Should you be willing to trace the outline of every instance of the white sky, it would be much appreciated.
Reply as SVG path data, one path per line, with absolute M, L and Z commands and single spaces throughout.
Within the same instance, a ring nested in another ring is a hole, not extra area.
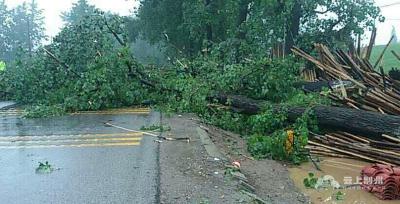
M 45 21 L 46 27 L 46 32 L 49 37 L 54 37 L 60 30 L 63 24 L 62 20 L 60 16 L 62 12 L 69 11 L 71 8 L 73 3 L 75 3 L 79 0 L 36 0 L 38 7 L 44 10 Z M 102 10 L 120 14 L 121 15 L 131 15 L 134 9 L 139 3 L 135 0 L 87 0 L 90 4 L 94 5 Z M 11 7 L 14 7 L 24 2 L 25 1 L 29 2 L 32 0 L 5 0 L 6 4 Z
M 59 31 L 62 26 L 62 21 L 60 17 L 61 12 L 69 10 L 74 2 L 76 2 L 79 0 L 36 0 L 40 8 L 44 9 L 45 21 L 46 25 L 47 33 L 50 37 L 54 37 Z M 395 26 L 400 39 L 400 4 L 382 8 L 382 13 L 387 19 L 385 22 L 378 25 L 378 33 L 376 41 L 377 44 L 385 44 L 390 40 L 391 34 L 392 26 Z M 129 15 L 133 13 L 133 9 L 140 3 L 136 0 L 87 0 L 92 4 L 101 9 L 106 11 L 110 11 L 122 15 Z M 400 3 L 400 0 L 375 0 L 378 6 L 387 5 L 393 3 Z M 6 2 L 9 6 L 13 7 L 27 0 L 6 0 Z
M 400 4 L 381 8 L 382 15 L 386 17 L 386 21 L 384 23 L 380 23 L 377 27 L 378 32 L 376 42 L 376 44 L 385 44 L 390 40 L 391 36 L 392 26 L 394 26 L 397 32 L 397 35 L 399 39 L 400 37 Z M 400 3 L 400 0 L 375 0 L 378 6 L 393 4 L 391 3 Z

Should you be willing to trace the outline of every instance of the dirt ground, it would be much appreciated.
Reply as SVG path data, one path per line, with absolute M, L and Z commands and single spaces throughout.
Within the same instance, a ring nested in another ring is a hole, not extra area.
M 191 142 L 163 142 L 160 146 L 160 203 L 258 203 L 252 198 L 241 192 L 237 181 L 224 175 L 226 169 L 226 165 L 238 160 L 241 164 L 241 171 L 247 178 L 249 184 L 256 188 L 255 194 L 268 203 L 286 204 L 287 203 L 309 203 L 307 197 L 300 193 L 290 178 L 287 167 L 277 162 L 270 160 L 257 161 L 249 159 L 246 144 L 239 136 L 213 127 L 203 125 L 196 120 L 194 116 L 188 115 L 183 116 L 175 116 L 163 119 L 164 124 L 171 127 L 171 131 L 163 134 L 172 137 L 190 137 Z M 227 162 L 220 158 L 216 159 L 208 155 L 196 131 L 197 127 L 202 127 L 208 134 L 220 151 L 227 158 Z
M 224 178 L 224 166 L 222 161 L 216 161 L 208 156 L 202 145 L 196 130 L 199 125 L 196 121 L 190 120 L 190 116 L 181 117 L 175 116 L 170 118 L 164 118 L 164 124 L 171 127 L 171 131 L 167 132 L 165 136 L 176 137 L 190 137 L 190 143 L 177 141 L 163 142 L 160 146 L 160 202 L 165 204 L 180 203 L 242 203 L 246 203 L 241 194 L 237 192 L 234 183 Z
M 285 165 L 272 160 L 253 160 L 249 155 L 246 142 L 238 135 L 213 127 L 207 126 L 208 132 L 212 140 L 218 147 L 220 151 L 232 161 L 239 161 L 241 164 L 241 170 L 248 178 L 250 182 L 256 189 L 256 194 L 264 199 L 273 203 L 309 203 L 308 198 L 297 189 L 289 175 L 288 169 Z

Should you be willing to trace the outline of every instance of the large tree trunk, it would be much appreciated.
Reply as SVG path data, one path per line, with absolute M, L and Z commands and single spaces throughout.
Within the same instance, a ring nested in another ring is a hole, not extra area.
M 325 106 L 316 106 L 310 109 L 312 109 L 317 119 L 319 126 L 334 130 L 341 130 L 356 134 L 361 134 L 364 136 L 374 138 L 378 138 L 383 134 L 400 137 L 400 116 L 387 115 L 374 112 L 353 109 Z M 231 106 L 234 111 L 250 115 L 262 112 L 263 102 L 250 99 L 240 96 L 221 95 L 209 97 L 210 100 L 216 101 L 222 104 Z M 307 109 L 303 107 L 290 107 L 288 110 L 288 118 L 290 121 L 294 121 L 301 116 Z M 276 105 L 276 109 L 281 108 Z
M 246 39 L 246 29 L 242 27 L 246 23 L 249 10 L 249 6 L 250 0 L 240 0 L 239 2 L 239 6 L 238 11 L 239 11 L 237 19 L 237 38 L 239 40 L 235 46 L 236 51 L 235 58 L 236 63 L 239 63 L 243 57 L 242 55 L 241 57 L 241 52 L 239 51 L 242 43 L 242 41 Z
M 251 0 L 240 0 L 239 3 L 239 10 L 237 22 L 237 28 L 239 28 L 237 36 L 240 39 L 245 39 L 246 35 L 246 31 L 242 28 L 242 25 L 246 22 L 248 14 L 248 9 L 250 1 Z
M 291 50 L 294 45 L 295 45 L 295 41 L 297 38 L 299 34 L 300 28 L 300 21 L 303 14 L 302 6 L 299 0 L 295 0 L 291 12 L 290 21 L 288 26 L 286 35 L 285 40 L 285 54 L 287 54 L 291 53 Z
M 386 134 L 394 136 L 400 136 L 400 117 L 398 116 L 387 115 L 374 112 L 345 108 L 325 106 L 317 106 L 312 108 L 317 118 L 319 125 L 325 127 L 331 128 L 337 130 L 341 130 L 357 134 L 361 134 L 365 136 L 375 138 L 379 137 L 383 134 Z M 306 109 L 298 107 L 289 108 L 288 113 L 289 120 L 294 120 L 302 115 Z
M 211 42 L 212 44 L 213 38 L 213 34 L 211 21 L 208 21 L 206 25 L 206 29 L 207 45 L 207 51 L 210 47 Z M 211 4 L 211 0 L 205 0 L 205 4 L 206 10 L 207 10 L 209 15 L 212 16 L 213 12 L 212 11 L 213 9 Z

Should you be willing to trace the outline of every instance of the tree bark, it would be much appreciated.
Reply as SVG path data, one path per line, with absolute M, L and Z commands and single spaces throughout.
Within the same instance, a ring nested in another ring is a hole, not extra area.
M 239 5 L 239 13 L 237 23 L 238 33 L 237 38 L 242 40 L 245 39 L 246 35 L 246 31 L 242 28 L 242 25 L 247 21 L 248 11 L 249 13 L 248 9 L 250 1 L 251 0 L 240 0 Z
M 209 45 L 213 40 L 213 34 L 211 21 L 209 21 L 208 23 L 207 21 L 206 28 L 206 35 L 208 43 Z M 213 13 L 212 10 L 213 9 L 211 4 L 211 0 L 205 0 L 205 4 L 206 10 L 207 10 L 209 15 L 212 16 Z
M 324 106 L 316 106 L 311 108 L 317 119 L 319 126 L 330 129 L 345 131 L 350 133 L 363 135 L 363 136 L 375 139 L 381 139 L 382 134 L 385 134 L 393 136 L 400 137 L 400 116 L 387 115 L 374 112 L 352 109 L 338 107 Z M 216 101 L 222 104 L 230 106 L 234 111 L 251 115 L 262 112 L 263 102 L 254 100 L 240 96 L 232 96 L 221 94 L 215 96 L 209 97 L 209 100 Z M 294 121 L 301 116 L 308 109 L 303 107 L 290 107 L 288 110 L 288 117 L 289 121 Z M 276 107 L 277 110 L 281 108 L 278 104 Z
M 286 35 L 285 40 L 285 54 L 287 54 L 291 53 L 291 50 L 294 45 L 295 45 L 295 41 L 297 38 L 299 34 L 300 28 L 300 21 L 303 14 L 302 6 L 299 0 L 295 0 L 293 7 L 291 11 L 290 21 L 288 26 Z

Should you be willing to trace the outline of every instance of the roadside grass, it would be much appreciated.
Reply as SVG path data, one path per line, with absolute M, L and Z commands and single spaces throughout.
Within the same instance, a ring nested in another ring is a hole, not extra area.
M 385 71 L 388 72 L 393 68 L 400 68 L 400 61 L 393 55 L 391 51 L 393 50 L 400 55 L 400 43 L 392 43 L 387 50 L 384 55 L 382 63 L 383 66 Z M 377 45 L 377 47 L 376 45 L 372 51 L 371 58 L 371 60 L 370 61 L 372 65 L 374 65 L 378 59 L 379 56 L 382 52 L 385 46 L 386 45 Z

